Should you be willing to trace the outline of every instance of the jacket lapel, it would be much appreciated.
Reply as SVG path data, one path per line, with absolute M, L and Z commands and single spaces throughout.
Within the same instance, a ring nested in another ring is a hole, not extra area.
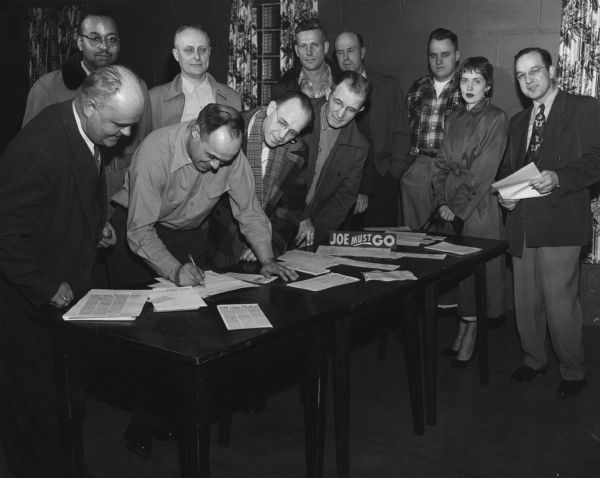
M 553 102 L 549 115 L 546 120 L 544 131 L 544 137 L 541 148 L 541 159 L 540 170 L 544 167 L 545 160 L 558 153 L 556 146 L 562 144 L 560 138 L 562 129 L 561 126 L 566 106 L 566 95 L 560 88 Z
M 70 169 L 73 176 L 79 202 L 87 223 L 90 235 L 94 243 L 97 241 L 99 230 L 105 219 L 107 198 L 106 194 L 106 184 L 103 166 L 101 164 L 100 175 L 94 163 L 95 159 L 80 134 L 74 117 L 71 102 L 66 102 L 62 111 L 62 119 L 64 123 L 71 153 Z M 90 183 L 96 187 L 90 188 Z M 98 211 L 102 214 L 98 218 Z

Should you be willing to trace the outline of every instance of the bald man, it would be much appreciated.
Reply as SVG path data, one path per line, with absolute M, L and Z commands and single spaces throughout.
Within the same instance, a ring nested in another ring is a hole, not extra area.
M 112 246 L 116 240 L 115 232 L 106 221 L 106 182 L 101 153 L 128 137 L 143 111 L 144 99 L 142 84 L 130 70 L 119 66 L 109 66 L 97 70 L 86 77 L 75 99 L 51 105 L 26 125 L 7 147 L 0 161 L 0 340 L 0 426 L 0 436 L 10 472 L 19 477 L 63 478 L 63 473 L 50 331 L 29 319 L 29 311 L 43 306 L 49 306 L 61 311 L 88 291 L 91 270 L 97 248 Z M 74 410 L 74 417 L 80 416 L 80 410 Z
M 180 67 L 180 73 L 170 82 L 151 88 L 150 95 L 152 110 L 152 128 L 157 129 L 162 127 L 196 119 L 203 107 L 210 103 L 215 103 L 229 106 L 239 111 L 241 110 L 241 99 L 239 93 L 226 85 L 218 82 L 209 73 L 211 47 L 209 35 L 200 25 L 183 25 L 178 28 L 174 36 L 173 57 Z

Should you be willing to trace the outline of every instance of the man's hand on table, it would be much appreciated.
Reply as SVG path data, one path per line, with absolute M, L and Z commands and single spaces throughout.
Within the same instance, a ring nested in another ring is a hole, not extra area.
M 285 281 L 293 281 L 298 279 L 298 275 L 295 271 L 288 268 L 276 262 L 274 258 L 263 262 L 261 267 L 260 272 L 264 277 L 269 278 L 273 275 L 279 276 L 281 278 Z
M 51 305 L 58 308 L 63 308 L 68 306 L 72 301 L 74 297 L 74 294 L 70 286 L 67 282 L 61 282 L 61 283 L 57 291 L 50 301 Z

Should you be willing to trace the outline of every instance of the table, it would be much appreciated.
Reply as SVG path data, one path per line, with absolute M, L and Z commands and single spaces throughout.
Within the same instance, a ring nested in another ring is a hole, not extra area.
M 410 270 L 418 277 L 418 281 L 388 282 L 359 282 L 321 292 L 321 295 L 340 302 L 348 308 L 348 314 L 334 323 L 335 344 L 333 355 L 335 428 L 338 478 L 349 476 L 350 370 L 351 353 L 350 334 L 353 321 L 367 320 L 376 311 L 396 304 L 400 312 L 397 317 L 404 329 L 405 355 L 414 429 L 419 436 L 425 432 L 425 424 L 432 425 L 436 424 L 437 342 L 437 290 L 440 285 L 449 281 L 457 281 L 475 273 L 478 327 L 477 343 L 481 384 L 487 384 L 489 379 L 485 282 L 485 263 L 505 253 L 508 244 L 504 241 L 464 237 L 460 238 L 448 238 L 449 242 L 480 248 L 480 252 L 463 256 L 447 255 L 444 261 L 409 258 L 403 258 L 393 262 L 400 264 L 402 269 Z M 360 269 L 338 266 L 332 270 L 360 278 Z M 426 253 L 431 252 L 423 248 L 400 247 L 401 251 Z
M 374 311 L 397 305 L 401 312 L 397 317 L 404 328 L 406 360 L 414 429 L 419 435 L 425 432 L 425 424 L 434 425 L 436 420 L 437 329 L 436 304 L 437 289 L 442 283 L 475 274 L 478 300 L 478 350 L 481 382 L 488 383 L 487 328 L 485 309 L 485 263 L 505 252 L 505 241 L 463 238 L 462 244 L 482 248 L 480 252 L 466 256 L 448 256 L 444 261 L 406 258 L 397 261 L 401 266 L 416 274 L 418 281 L 388 282 L 358 282 L 316 293 L 289 288 L 280 282 L 217 296 L 209 308 L 187 313 L 155 314 L 147 309 L 131 326 L 69 323 L 40 313 L 36 319 L 49 321 L 55 333 L 55 357 L 65 458 L 69 466 L 69 478 L 77 476 L 81 466 L 81 443 L 75 443 L 75 423 L 70 414 L 70 358 L 75 344 L 99 342 L 113 349 L 132 372 L 152 380 L 162 379 L 182 391 L 182 407 L 183 475 L 187 477 L 209 477 L 209 426 L 217 405 L 216 401 L 234 387 L 241 396 L 249 394 L 243 378 L 255 368 L 281 356 L 292 345 L 305 352 L 305 402 L 306 470 L 309 477 L 322 475 L 327 365 L 329 354 L 333 355 L 335 421 L 338 476 L 347 478 L 349 471 L 350 388 L 350 332 L 353 321 L 366 319 Z M 273 329 L 226 331 L 213 303 L 258 303 L 273 324 Z M 364 269 L 336 266 L 336 271 L 356 276 Z M 241 383 L 222 379 L 236 374 Z M 330 332 L 334 335 L 334 348 L 329 350 Z
M 38 312 L 33 319 L 47 322 L 52 327 L 54 335 L 54 352 L 64 457 L 69 478 L 82 476 L 83 462 L 81 436 L 74 427 L 81 426 L 72 415 L 71 397 L 75 390 L 70 373 L 75 350 L 99 345 L 134 375 L 173 387 L 181 397 L 179 418 L 182 449 L 182 475 L 186 477 L 209 477 L 209 436 L 211 420 L 227 398 L 248 396 L 258 383 L 251 382 L 265 376 L 268 365 L 292 349 L 305 352 L 305 396 L 306 470 L 309 477 L 322 476 L 326 387 L 321 384 L 327 372 L 330 334 L 328 330 L 333 316 L 340 313 L 340 305 L 325 298 L 280 286 L 238 290 L 217 296 L 217 300 L 206 299 L 211 305 L 198 311 L 155 314 L 147 304 L 141 316 L 131 324 L 110 324 L 64 322 L 57 313 Z M 227 331 L 215 307 L 215 303 L 258 303 L 273 325 L 272 329 Z

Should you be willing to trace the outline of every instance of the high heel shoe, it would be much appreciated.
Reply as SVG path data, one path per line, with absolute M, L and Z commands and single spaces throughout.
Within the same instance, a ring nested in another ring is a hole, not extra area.
M 465 321 L 467 324 L 465 334 L 460 347 L 455 358 L 451 362 L 450 366 L 454 368 L 463 368 L 467 367 L 474 357 L 476 352 L 475 350 L 477 329 L 477 321 Z
M 441 354 L 448 357 L 455 357 L 458 353 L 462 345 L 465 335 L 467 328 L 468 322 L 461 318 L 459 318 L 458 328 L 457 335 L 451 347 L 447 347 L 442 350 Z

